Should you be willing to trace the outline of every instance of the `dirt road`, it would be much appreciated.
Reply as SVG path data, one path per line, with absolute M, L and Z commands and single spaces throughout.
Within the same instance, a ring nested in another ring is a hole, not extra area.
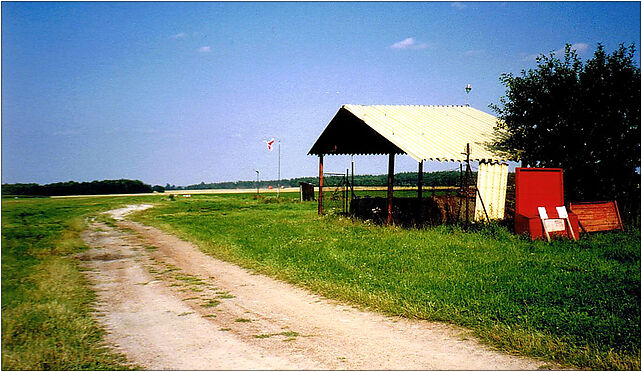
M 193 245 L 158 230 L 125 219 L 126 213 L 150 206 L 130 206 L 108 212 L 118 221 L 115 226 L 93 220 L 83 238 L 91 248 L 81 256 L 98 296 L 98 319 L 108 331 L 107 342 L 123 353 L 133 362 L 147 369 L 199 370 L 206 369 L 470 369 L 536 369 L 545 363 L 499 353 L 479 344 L 465 331 L 446 324 L 389 317 L 360 310 L 325 299 L 293 286 L 204 255 Z

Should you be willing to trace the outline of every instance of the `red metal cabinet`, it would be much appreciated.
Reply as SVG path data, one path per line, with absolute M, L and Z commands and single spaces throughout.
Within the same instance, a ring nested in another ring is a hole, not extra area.
M 564 205 L 563 174 L 563 170 L 558 168 L 516 168 L 515 185 L 515 234 L 527 234 L 533 239 L 543 239 L 542 223 L 537 210 L 538 207 L 545 207 L 550 218 L 558 218 L 556 207 Z M 568 213 L 570 222 L 575 236 L 579 237 L 579 226 L 577 216 L 569 211 Z M 552 235 L 560 235 L 571 236 L 570 232 L 565 224 L 566 228 L 564 232 L 552 233 Z

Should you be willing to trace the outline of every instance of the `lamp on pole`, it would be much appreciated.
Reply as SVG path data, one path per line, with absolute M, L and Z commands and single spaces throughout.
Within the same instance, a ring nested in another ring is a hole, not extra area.
M 467 84 L 465 88 L 466 94 L 466 106 L 469 106 L 468 96 L 470 91 L 472 90 L 471 84 Z

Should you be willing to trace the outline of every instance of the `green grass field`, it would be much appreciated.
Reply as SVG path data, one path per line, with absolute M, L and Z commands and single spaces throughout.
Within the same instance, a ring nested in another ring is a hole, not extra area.
M 91 316 L 94 295 L 89 289 L 76 260 L 70 256 L 86 249 L 78 234 L 85 228 L 84 216 L 128 202 L 137 202 L 137 198 L 100 198 L 64 199 L 31 198 L 27 199 L 2 199 L 2 370 L 103 370 L 130 369 L 123 357 L 106 350 L 102 344 L 103 333 Z
M 199 245 L 206 253 L 296 284 L 330 297 L 389 314 L 450 322 L 470 328 L 484 341 L 506 351 L 537 357 L 571 367 L 599 369 L 640 369 L 640 232 L 596 234 L 577 243 L 560 240 L 551 244 L 518 238 L 499 226 L 483 226 L 466 233 L 455 226 L 416 230 L 380 226 L 336 216 L 316 216 L 316 203 L 298 203 L 298 194 L 282 194 L 280 199 L 238 195 L 199 195 L 171 200 L 166 196 L 104 198 L 3 200 L 2 207 L 2 369 L 123 369 L 122 358 L 101 348 L 101 332 L 89 315 L 93 297 L 70 254 L 86 249 L 78 239 L 84 216 L 128 203 L 152 203 L 157 206 L 133 217 L 176 234 Z
M 274 198 L 255 200 L 252 195 L 193 196 L 190 200 L 169 201 L 138 216 L 145 223 L 158 226 L 196 243 L 209 254 L 308 288 L 323 295 L 391 314 L 450 322 L 473 329 L 481 339 L 503 350 L 555 361 L 566 366 L 599 369 L 640 369 L 640 230 L 616 234 L 600 234 L 576 243 L 568 241 L 536 242 L 517 237 L 500 227 L 488 225 L 473 232 L 464 232 L 456 227 L 415 230 L 379 226 L 334 216 L 316 216 L 316 203 L 298 203 L 293 195 L 284 194 L 279 202 Z

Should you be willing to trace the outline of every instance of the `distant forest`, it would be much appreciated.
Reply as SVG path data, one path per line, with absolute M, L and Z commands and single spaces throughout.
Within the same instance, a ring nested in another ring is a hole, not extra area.
M 256 181 L 238 181 L 234 182 L 203 183 L 186 186 L 179 186 L 167 184 L 164 188 L 167 190 L 185 190 L 208 189 L 249 189 L 258 187 Z M 426 186 L 459 186 L 460 182 L 460 173 L 457 171 L 441 171 L 437 172 L 424 173 L 423 184 Z M 354 175 L 354 186 L 383 186 L 387 185 L 387 175 Z M 417 172 L 405 172 L 395 174 L 394 179 L 394 185 L 399 186 L 417 186 Z M 298 187 L 300 182 L 311 183 L 318 187 L 318 177 L 299 177 L 290 179 L 281 179 L 280 185 L 286 187 Z M 331 186 L 342 184 L 344 176 L 331 176 L 324 178 L 324 185 Z M 260 188 L 266 188 L 270 186 L 276 188 L 278 183 L 277 180 L 262 180 L 258 183 Z M 476 182 L 476 172 L 472 172 L 471 183 Z
M 138 180 L 118 179 L 120 180 L 107 180 L 87 182 L 74 182 L 74 181 L 54 183 L 43 185 L 32 183 L 26 184 L 22 183 L 12 184 L 2 184 L 2 196 L 49 196 L 72 195 L 91 195 L 149 193 L 156 191 L 161 192 L 165 190 L 160 186 L 153 187 Z
M 168 184 L 164 187 L 159 185 L 151 186 L 138 180 L 118 179 L 87 182 L 62 182 L 43 185 L 32 183 L 2 184 L 2 196 L 45 196 L 78 195 L 127 194 L 161 192 L 168 190 L 224 189 L 252 189 L 257 187 L 256 181 L 245 181 L 210 183 L 202 183 L 185 186 L 178 186 Z M 424 186 L 460 186 L 460 172 L 454 171 L 440 171 L 438 172 L 424 173 L 423 182 Z M 387 182 L 387 175 L 354 175 L 354 186 L 385 186 Z M 394 186 L 417 186 L 417 173 L 413 172 L 395 173 L 394 180 Z M 282 179 L 279 184 L 283 187 L 298 187 L 300 182 L 311 183 L 318 187 L 318 177 L 300 177 L 289 179 Z M 323 185 L 330 186 L 342 185 L 344 176 L 326 176 Z M 277 187 L 278 180 L 262 180 L 259 184 L 259 188 Z M 473 172 L 469 183 L 475 184 L 477 174 Z M 509 182 L 515 177 L 513 172 L 509 176 Z

